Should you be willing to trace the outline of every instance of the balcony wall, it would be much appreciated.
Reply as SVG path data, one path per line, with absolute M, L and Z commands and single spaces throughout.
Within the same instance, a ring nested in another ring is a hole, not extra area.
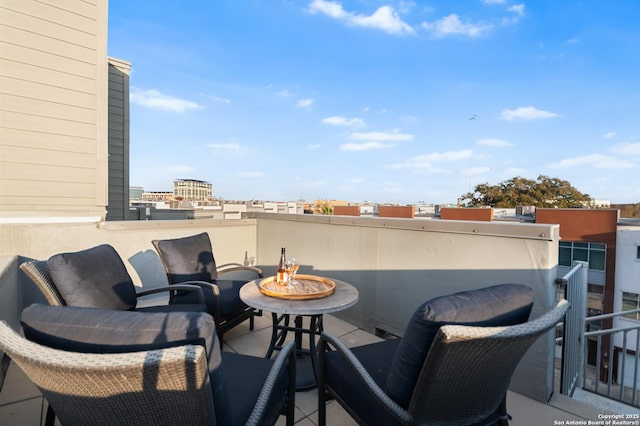
M 141 221 L 75 224 L 0 224 L 0 231 L 4 237 L 0 243 L 0 256 L 5 255 L 11 265 L 13 257 L 45 259 L 58 252 L 82 249 L 105 242 L 113 245 L 123 257 L 136 283 L 145 287 L 166 283 L 160 262 L 151 245 L 151 239 L 180 237 L 206 231 L 211 235 L 217 263 L 242 262 L 246 251 L 268 275 L 273 274 L 281 246 L 286 246 L 288 254 L 301 257 L 301 272 L 327 276 L 347 281 L 359 289 L 361 300 L 353 307 L 337 315 L 368 331 L 379 330 L 400 335 L 416 307 L 430 298 L 458 291 L 507 282 L 523 283 L 535 289 L 534 317 L 551 307 L 555 299 L 554 282 L 558 255 L 558 225 L 478 222 L 259 213 L 248 212 L 239 220 Z M 512 381 L 512 390 L 541 401 L 547 401 L 553 389 L 553 338 L 551 334 L 539 341 L 522 362 Z M 0 280 L 0 294 L 13 294 L 11 287 L 19 287 L 19 299 L 0 299 L 0 315 L 15 325 L 21 307 L 42 299 L 34 285 L 12 268 Z
M 555 302 L 554 280 L 556 276 L 559 230 L 557 225 L 538 226 L 533 224 L 350 217 L 258 214 L 249 215 L 258 219 L 257 252 L 260 261 L 273 265 L 277 259 L 280 246 L 286 246 L 288 254 L 297 254 L 301 259 L 301 272 L 333 277 L 352 283 L 361 291 L 359 303 L 347 311 L 335 314 L 369 331 L 377 329 L 400 335 L 414 310 L 422 301 L 461 290 L 508 282 L 523 283 L 533 288 L 536 295 L 533 316 L 538 316 Z M 514 390 L 545 402 L 552 388 L 552 363 L 553 335 L 540 341 L 527 355 L 511 383 Z M 531 377 L 540 378 L 532 382 Z
M 0 259 L 9 264 L 16 255 L 19 261 L 31 259 L 46 259 L 56 253 L 80 250 L 104 243 L 108 243 L 115 247 L 125 262 L 135 284 L 146 288 L 168 284 L 162 265 L 151 243 L 152 239 L 176 238 L 207 231 L 211 238 L 217 263 L 221 264 L 231 262 L 243 262 L 246 251 L 249 258 L 256 255 L 256 219 L 226 220 L 201 219 L 202 220 L 134 221 L 119 221 L 95 223 L 32 223 L 0 224 Z M 23 307 L 36 301 L 45 302 L 36 286 L 20 272 L 16 285 L 0 281 L 0 294 L 13 291 L 2 287 L 6 285 L 19 287 L 22 300 L 19 310 L 15 310 L 15 299 L 0 299 L 0 317 L 13 324 L 17 324 L 17 318 L 11 318 L 12 313 L 21 311 Z M 10 303 L 11 309 L 4 309 Z

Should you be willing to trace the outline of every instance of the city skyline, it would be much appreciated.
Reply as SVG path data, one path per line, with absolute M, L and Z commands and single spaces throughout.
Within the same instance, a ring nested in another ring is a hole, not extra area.
M 184 4 L 160 1 L 153 6 L 113 0 L 109 2 L 108 55 L 132 62 L 130 85 L 130 184 L 151 191 L 169 190 L 174 179 L 197 179 L 213 183 L 214 196 L 226 199 L 303 200 L 326 199 L 412 204 L 421 201 L 438 204 L 452 203 L 480 183 L 496 184 L 516 176 L 532 179 L 545 175 L 569 181 L 578 191 L 616 203 L 640 202 L 640 132 L 637 122 L 640 100 L 637 72 L 640 56 L 639 4 L 627 0 L 610 4 L 570 2 L 516 2 L 505 0 L 481 0 L 463 3 L 358 0 L 339 2 L 322 0 L 262 2 L 195 1 Z

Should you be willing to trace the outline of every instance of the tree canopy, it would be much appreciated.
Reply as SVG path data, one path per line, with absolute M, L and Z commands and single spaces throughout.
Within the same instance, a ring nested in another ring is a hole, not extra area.
M 583 207 L 591 201 L 591 197 L 587 194 L 583 194 L 575 188 L 566 180 L 540 175 L 536 180 L 532 180 L 519 177 L 515 177 L 495 185 L 490 185 L 486 183 L 479 184 L 474 187 L 473 191 L 463 195 L 461 199 L 465 205 L 474 206 L 486 206 L 504 208 L 512 208 L 518 206 L 554 207 L 560 208 L 577 207 Z

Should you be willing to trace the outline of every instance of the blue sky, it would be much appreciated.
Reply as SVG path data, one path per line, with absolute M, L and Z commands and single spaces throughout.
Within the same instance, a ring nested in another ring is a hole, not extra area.
M 184 178 L 211 181 L 216 197 L 231 200 L 296 200 L 333 199 L 353 201 L 453 203 L 479 183 L 495 184 L 519 176 L 535 180 L 540 174 L 564 179 L 592 197 L 618 203 L 640 202 L 640 4 L 637 0 L 595 1 L 536 1 L 486 0 L 451 1 L 203 0 L 149 2 L 109 0 L 108 55 L 132 62 L 130 85 L 130 184 L 152 191 L 172 190 L 173 179 Z

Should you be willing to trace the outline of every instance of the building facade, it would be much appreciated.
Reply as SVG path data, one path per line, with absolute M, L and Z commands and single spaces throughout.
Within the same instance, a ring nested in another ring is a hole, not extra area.
M 213 192 L 211 183 L 203 181 L 191 179 L 179 179 L 174 181 L 174 199 L 178 200 L 197 201 L 209 201 L 213 199 Z
M 0 110 L 0 221 L 7 223 L 20 222 L 27 218 L 46 222 L 69 221 L 100 221 L 106 218 L 108 199 L 108 116 L 107 1 L 37 1 L 33 0 L 1 1 L 0 23 L 3 46 L 0 50 Z
M 536 209 L 535 218 L 536 223 L 560 224 L 559 275 L 562 275 L 571 268 L 573 261 L 578 260 L 588 262 L 588 299 L 589 315 L 594 315 L 613 312 L 615 296 L 616 280 L 616 246 L 618 219 L 618 211 L 611 209 Z
M 108 130 L 108 191 L 107 220 L 125 220 L 130 219 L 129 206 L 130 202 L 129 171 L 130 164 L 129 159 L 129 79 L 131 63 L 113 58 L 109 58 L 108 107 L 109 111 Z

